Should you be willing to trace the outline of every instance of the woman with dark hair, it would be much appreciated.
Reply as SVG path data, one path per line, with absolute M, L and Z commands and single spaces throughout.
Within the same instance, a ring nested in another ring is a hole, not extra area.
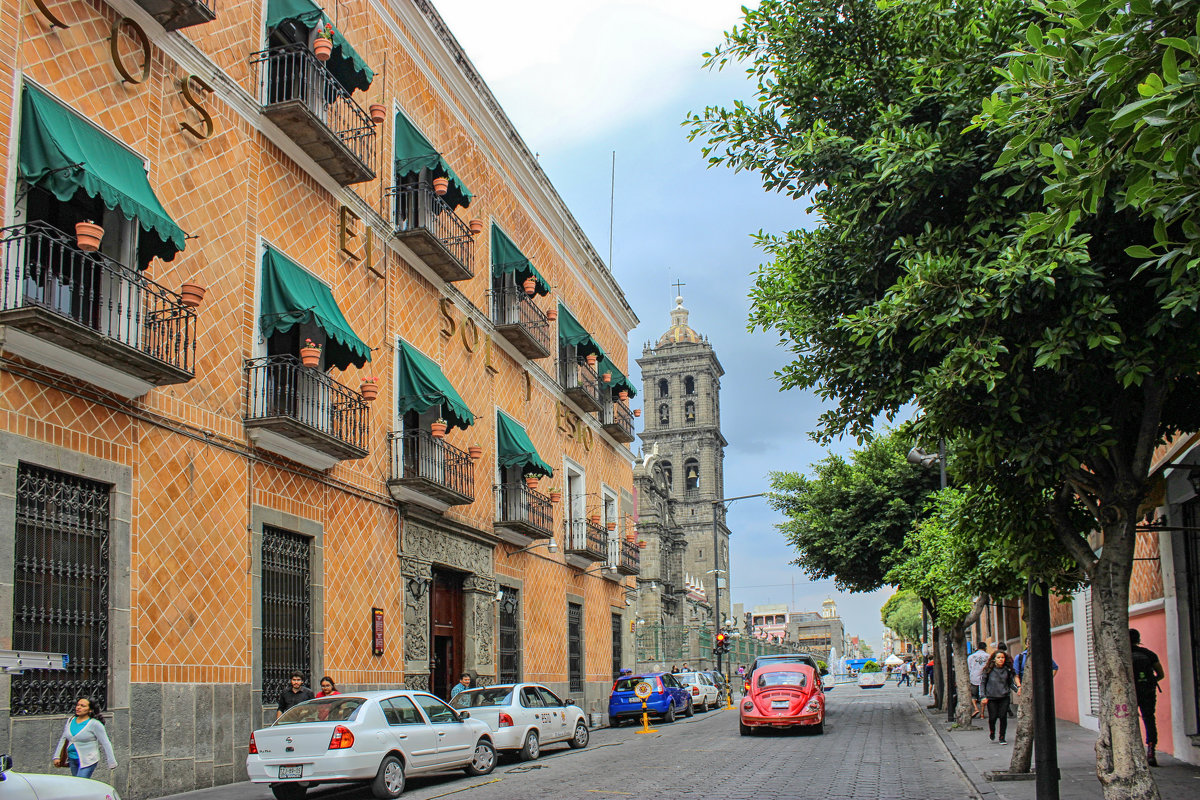
M 987 713 L 991 740 L 996 740 L 996 723 L 999 719 L 999 744 L 1006 744 L 1007 715 L 1011 700 L 1011 693 L 1014 688 L 1020 690 L 1020 681 L 1005 650 L 996 650 L 989 658 L 982 672 L 980 688 L 981 701 Z
M 314 696 L 318 698 L 331 696 L 340 694 L 333 680 L 330 676 L 323 676 L 320 681 L 320 690 Z
M 110 741 L 105 730 L 103 717 L 89 698 L 79 698 L 76 702 L 73 716 L 66 721 L 63 732 L 54 749 L 53 765 L 57 767 L 69 766 L 73 776 L 90 778 L 99 761 L 102 748 L 109 769 L 115 769 L 117 764 Z

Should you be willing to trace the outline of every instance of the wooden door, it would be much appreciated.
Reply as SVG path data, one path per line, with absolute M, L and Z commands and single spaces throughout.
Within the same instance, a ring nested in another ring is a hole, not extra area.
M 437 696 L 448 699 L 450 690 L 459 679 L 463 669 L 462 604 L 462 578 L 459 574 L 434 570 L 431 594 L 431 640 L 433 644 L 431 670 L 431 691 Z

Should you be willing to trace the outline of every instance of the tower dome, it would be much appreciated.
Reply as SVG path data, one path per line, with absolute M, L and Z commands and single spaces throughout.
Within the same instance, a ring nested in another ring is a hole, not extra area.
M 670 312 L 671 324 L 667 331 L 659 339 L 655 347 L 678 343 L 700 343 L 702 338 L 688 323 L 689 312 L 683 305 L 683 297 L 679 296 L 675 297 L 676 307 Z

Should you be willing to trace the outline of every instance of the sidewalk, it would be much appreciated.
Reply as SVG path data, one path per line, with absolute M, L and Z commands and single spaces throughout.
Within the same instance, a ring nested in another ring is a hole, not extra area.
M 944 713 L 927 710 L 928 698 L 917 692 L 912 695 L 919 713 L 924 716 L 976 791 L 977 797 L 986 800 L 1035 800 L 1035 780 L 988 782 L 983 773 L 995 771 L 1007 771 L 1012 751 L 1011 742 L 1015 734 L 1015 718 L 1009 721 L 1009 746 L 1001 746 L 988 738 L 986 721 L 975 720 L 975 729 L 970 731 L 951 731 Z M 1103 794 L 1095 773 L 1096 761 L 1095 751 L 1096 733 L 1064 720 L 1057 720 L 1057 747 L 1060 775 L 1060 800 L 1102 800 Z M 1200 797 L 1200 767 L 1184 763 L 1160 752 L 1158 756 L 1159 767 L 1150 769 L 1164 798 Z

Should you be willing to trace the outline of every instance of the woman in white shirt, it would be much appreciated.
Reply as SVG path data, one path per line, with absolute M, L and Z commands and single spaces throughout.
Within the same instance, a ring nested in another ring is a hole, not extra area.
M 90 778 L 99 761 L 102 747 L 109 770 L 115 769 L 117 765 L 110 740 L 107 735 L 102 717 L 89 698 L 79 698 L 75 704 L 74 715 L 66 721 L 62 734 L 53 751 L 53 765 L 57 767 L 70 766 L 72 776 Z

